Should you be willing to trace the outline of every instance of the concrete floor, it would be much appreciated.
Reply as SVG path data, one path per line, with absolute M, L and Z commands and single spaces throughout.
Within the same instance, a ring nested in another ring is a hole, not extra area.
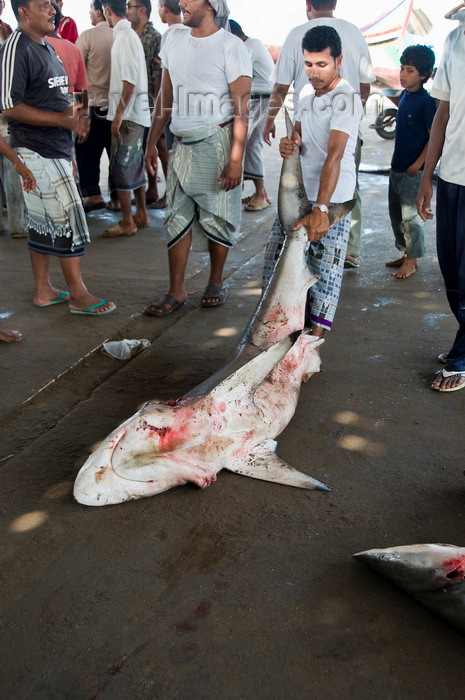
M 445 396 L 430 390 L 438 352 L 447 350 L 455 331 L 435 258 L 433 225 L 427 224 L 428 251 L 415 276 L 403 281 L 393 279 L 383 263 L 396 255 L 387 210 L 387 177 L 365 173 L 361 175 L 364 209 L 363 253 L 359 271 L 347 271 L 335 326 L 321 351 L 326 371 L 303 386 L 296 414 L 278 442 L 278 452 L 287 462 L 332 486 L 333 493 L 304 492 L 223 472 L 211 488 L 182 487 L 150 499 L 99 509 L 78 506 L 71 498 L 73 480 L 91 447 L 146 400 L 178 397 L 207 377 L 229 357 L 259 298 L 263 249 L 275 210 L 244 214 L 242 237 L 228 259 L 227 279 L 230 295 L 226 306 L 206 311 L 198 308 L 209 262 L 200 253 L 192 256 L 189 268 L 189 301 L 184 309 L 161 320 L 143 316 L 143 308 L 166 290 L 166 258 L 162 214 L 151 210 L 152 226 L 125 240 L 100 239 L 98 233 L 118 217 L 95 212 L 88 216 L 93 240 L 82 263 L 89 290 L 117 302 L 118 312 L 96 320 L 69 316 L 65 305 L 38 310 L 31 305 L 32 285 L 25 242 L 0 235 L 2 269 L 1 326 L 21 329 L 24 342 L 0 347 L 1 394 L 0 399 L 0 697 L 7 700 L 298 699 L 458 699 L 463 697 L 465 637 L 351 557 L 366 548 L 425 542 L 464 543 L 463 414 L 465 391 Z M 150 338 L 152 347 L 125 364 L 97 352 L 104 339 Z M 393 145 L 370 132 L 366 118 L 363 161 L 370 168 L 388 166 Z M 267 150 L 267 184 L 275 202 L 280 163 L 276 147 Z M 54 281 L 61 280 L 54 261 Z

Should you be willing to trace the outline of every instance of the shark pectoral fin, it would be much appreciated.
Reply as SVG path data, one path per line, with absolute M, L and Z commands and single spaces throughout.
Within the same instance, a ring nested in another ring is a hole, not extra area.
M 347 216 L 352 210 L 356 203 L 356 199 L 352 199 L 342 203 L 334 205 L 330 205 L 328 215 L 330 223 L 330 226 L 333 226 Z
M 257 446 L 253 453 L 236 465 L 226 467 L 228 470 L 238 474 L 258 479 L 295 487 L 299 488 L 332 491 L 329 487 L 305 474 L 298 471 L 291 467 L 279 457 L 275 454 L 276 442 L 273 440 L 267 440 Z

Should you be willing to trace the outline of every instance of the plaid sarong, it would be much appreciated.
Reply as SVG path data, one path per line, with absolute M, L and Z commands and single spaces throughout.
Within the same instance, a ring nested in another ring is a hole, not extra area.
M 71 162 L 64 159 L 44 158 L 34 151 L 20 146 L 16 151 L 34 175 L 37 182 L 36 189 L 29 192 L 22 192 L 27 210 L 28 248 L 35 252 L 62 257 L 75 257 L 84 254 L 84 247 L 90 240 L 86 219 L 81 200 L 73 175 Z

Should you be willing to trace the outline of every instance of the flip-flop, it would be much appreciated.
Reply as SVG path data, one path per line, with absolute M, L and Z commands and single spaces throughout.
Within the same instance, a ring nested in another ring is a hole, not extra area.
M 114 305 L 108 309 L 99 312 L 97 311 L 92 311 L 102 306 L 108 302 L 102 298 L 99 302 L 91 306 L 84 310 L 70 309 L 71 314 L 91 316 L 102 316 L 106 314 L 110 313 L 116 310 L 116 305 Z
M 185 301 L 181 302 L 176 299 L 176 298 L 169 294 L 165 294 L 162 298 L 147 307 L 144 312 L 147 315 L 155 317 L 163 317 L 168 315 L 172 313 L 177 309 L 184 305 Z M 161 313 L 158 313 L 152 310 L 153 307 L 161 309 Z M 170 308 L 168 309 L 164 308 L 162 304 L 169 304 Z
M 166 196 L 163 196 L 152 203 L 150 204 L 150 208 L 155 209 L 162 209 L 166 208 Z
M 0 331 L 0 333 L 4 336 L 5 336 L 10 339 L 8 340 L 4 340 L 0 341 L 8 344 L 14 342 L 19 342 L 21 341 L 23 336 L 21 332 L 17 330 L 11 330 L 9 331 Z
M 465 371 L 449 371 L 442 369 L 437 372 L 436 375 L 441 375 L 443 379 L 456 376 L 462 376 L 465 380 Z M 431 389 L 442 392 L 453 392 L 465 388 L 465 381 L 457 386 L 448 388 L 443 388 L 435 386 L 433 381 L 431 385 Z
M 270 206 L 270 202 L 267 200 L 262 200 L 255 196 L 250 200 L 250 202 L 245 205 L 245 211 L 260 211 Z
M 128 232 L 118 223 L 115 225 L 105 230 L 101 235 L 101 237 L 113 238 L 120 237 L 129 237 L 134 235 L 138 231 Z
M 62 291 L 58 297 L 57 297 L 53 300 L 47 303 L 41 304 L 35 304 L 36 307 L 42 308 L 66 302 L 70 301 L 69 300 L 69 292 L 63 291 Z
M 346 258 L 344 262 L 344 268 L 347 269 L 359 268 L 359 262 L 358 260 L 355 256 L 353 260 Z
M 201 302 L 201 308 L 209 308 L 216 307 L 222 305 L 226 302 L 228 292 L 226 287 L 217 285 L 208 285 L 205 290 Z M 218 298 L 220 301 L 210 302 L 207 300 L 213 298 Z

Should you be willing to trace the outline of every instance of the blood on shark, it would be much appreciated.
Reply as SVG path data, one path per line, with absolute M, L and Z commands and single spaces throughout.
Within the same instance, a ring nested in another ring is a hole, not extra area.
M 74 496 L 82 504 L 96 506 L 113 504 L 154 495 L 190 481 L 202 488 L 214 483 L 220 470 L 225 469 L 247 476 L 301 488 L 329 490 L 324 484 L 292 468 L 277 456 L 275 439 L 289 423 L 296 409 L 301 383 L 320 370 L 319 346 L 323 341 L 304 330 L 307 290 L 318 279 L 309 272 L 305 254 L 308 243 L 305 227 L 293 232 L 292 227 L 309 205 L 303 186 L 299 155 L 283 162 L 280 181 L 279 206 L 287 238 L 273 275 L 243 335 L 233 359 L 178 401 L 168 404 L 150 402 L 108 436 L 90 456 L 75 479 Z M 329 209 L 331 225 L 345 216 L 352 209 L 353 201 Z

